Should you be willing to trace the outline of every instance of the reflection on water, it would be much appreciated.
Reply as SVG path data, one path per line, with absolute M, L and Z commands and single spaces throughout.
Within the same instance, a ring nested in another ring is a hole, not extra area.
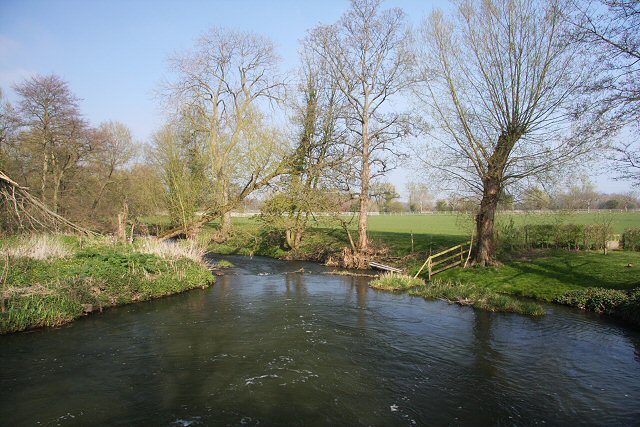
M 208 425 L 600 425 L 637 425 L 640 414 L 640 334 L 593 316 L 552 306 L 543 319 L 490 313 L 369 289 L 364 278 L 323 275 L 324 266 L 235 257 L 230 259 L 237 267 L 219 279 L 214 287 L 148 303 L 122 307 L 88 317 L 64 328 L 0 337 L 0 425 L 85 425 L 89 424 Z

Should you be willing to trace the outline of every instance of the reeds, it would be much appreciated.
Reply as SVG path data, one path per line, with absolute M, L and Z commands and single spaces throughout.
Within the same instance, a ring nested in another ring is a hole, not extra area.
M 21 238 L 16 242 L 8 245 L 4 248 L 0 248 L 0 256 L 14 258 L 26 258 L 38 260 L 45 260 L 69 257 L 72 253 L 71 249 L 63 242 L 60 236 L 45 234 L 35 235 L 25 236 Z
M 168 242 L 150 238 L 142 240 L 141 244 L 137 247 L 137 251 L 143 253 L 152 254 L 167 259 L 173 259 L 186 258 L 199 263 L 203 263 L 204 257 L 206 251 L 203 245 L 193 241 L 182 241 Z

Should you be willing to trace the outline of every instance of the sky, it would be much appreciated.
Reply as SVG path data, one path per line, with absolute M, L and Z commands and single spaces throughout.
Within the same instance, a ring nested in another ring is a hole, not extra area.
M 69 83 L 71 91 L 81 99 L 80 109 L 93 126 L 112 119 L 130 127 L 136 141 L 145 143 L 162 122 L 162 115 L 154 92 L 168 75 L 167 58 L 174 53 L 191 48 L 198 37 L 213 26 L 254 32 L 271 37 L 281 57 L 283 71 L 292 72 L 297 66 L 299 42 L 311 28 L 320 23 L 327 24 L 335 22 L 349 7 L 348 0 L 221 0 L 199 1 L 122 0 L 0 0 L 0 86 L 9 100 L 16 99 L 10 87 L 35 74 L 56 74 Z M 383 7 L 402 7 L 411 26 L 416 27 L 434 7 L 447 8 L 450 4 L 444 0 L 387 0 Z M 628 185 L 610 180 L 605 170 L 597 170 L 590 176 L 601 192 L 624 192 L 630 189 Z M 416 177 L 413 171 L 401 169 L 392 173 L 390 180 L 402 191 L 406 182 Z

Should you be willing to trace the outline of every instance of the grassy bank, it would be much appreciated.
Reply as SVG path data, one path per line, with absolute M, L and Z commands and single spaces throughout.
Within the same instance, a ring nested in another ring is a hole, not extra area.
M 99 239 L 84 241 L 72 236 L 33 236 L 0 240 L 0 270 L 8 263 L 5 278 L 1 285 L 2 310 L 0 314 L 0 333 L 14 332 L 44 326 L 58 326 L 71 321 L 90 311 L 100 311 L 107 307 L 152 299 L 210 285 L 215 278 L 200 258 L 203 252 L 194 247 L 168 246 L 156 244 L 150 241 L 132 245 L 115 245 L 107 240 Z
M 504 259 L 504 265 L 492 268 L 483 268 L 451 269 L 438 275 L 438 280 L 466 283 L 472 283 L 497 292 L 539 299 L 550 302 L 560 297 L 568 291 L 585 289 L 591 287 L 625 290 L 640 286 L 640 252 L 611 251 L 607 256 L 600 252 L 582 251 L 559 251 L 535 251 L 514 259 Z
M 406 275 L 394 274 L 386 274 L 377 279 L 373 280 L 370 284 L 373 288 L 390 291 L 406 291 L 410 294 L 428 299 L 438 299 L 461 305 L 471 306 L 479 309 L 496 312 L 509 312 L 527 315 L 538 316 L 544 315 L 545 311 L 541 305 L 534 302 L 526 301 L 480 286 L 470 283 L 465 283 L 435 280 L 427 285 L 423 280 Z
M 439 298 L 463 304 L 473 300 L 476 307 L 492 310 L 528 312 L 539 315 L 539 308 L 526 307 L 514 309 L 514 301 L 521 301 L 519 297 L 535 298 L 542 301 L 566 303 L 562 298 L 567 292 L 583 291 L 591 287 L 629 292 L 640 285 L 640 252 L 613 252 L 605 256 L 601 252 L 534 249 L 514 257 L 508 254 L 502 254 L 503 267 L 495 268 L 454 269 L 437 276 L 439 285 L 420 292 L 426 298 Z M 431 215 L 385 215 L 369 217 L 369 237 L 374 246 L 381 249 L 381 258 L 411 274 L 416 272 L 428 255 L 468 240 L 472 226 L 471 216 L 464 214 L 435 214 Z M 309 230 L 300 249 L 287 252 L 282 246 L 282 232 L 262 230 L 257 220 L 252 218 L 234 218 L 235 232 L 231 239 L 223 243 L 211 243 L 208 250 L 226 254 L 263 255 L 282 258 L 324 261 L 329 254 L 340 252 L 348 243 L 345 232 L 333 226 L 319 226 Z M 606 220 L 611 222 L 613 233 L 621 233 L 624 229 L 640 226 L 640 212 L 602 212 L 582 213 L 562 212 L 539 214 L 516 214 L 498 213 L 498 223 L 512 223 L 518 226 L 526 224 L 594 224 Z M 217 224 L 209 224 L 211 230 Z M 591 309 L 587 303 L 584 309 Z M 579 303 L 574 306 L 584 308 Z

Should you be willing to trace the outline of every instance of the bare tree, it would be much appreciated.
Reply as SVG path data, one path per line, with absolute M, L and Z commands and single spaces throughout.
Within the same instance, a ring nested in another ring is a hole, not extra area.
M 336 24 L 316 27 L 309 35 L 309 45 L 327 62 L 328 70 L 348 105 L 345 117 L 350 136 L 348 140 L 357 161 L 355 165 L 359 180 L 359 234 L 358 249 L 361 254 L 366 254 L 368 250 L 367 230 L 371 180 L 392 168 L 397 153 L 394 149 L 394 143 L 410 134 L 410 123 L 407 119 L 407 115 L 394 112 L 390 107 L 392 100 L 412 83 L 411 74 L 415 60 L 409 48 L 411 37 L 406 27 L 404 12 L 398 8 L 381 10 L 381 0 L 353 0 L 349 9 Z
M 423 212 L 426 210 L 431 210 L 433 203 L 433 195 L 428 185 L 424 183 L 410 182 L 406 184 L 406 188 L 409 194 L 409 207 L 411 211 Z
M 16 115 L 10 103 L 4 99 L 4 95 L 2 90 L 0 87 L 0 168 L 4 168 L 7 161 L 7 147 L 16 125 Z
M 19 124 L 23 130 L 20 136 L 22 146 L 30 150 L 33 157 L 39 159 L 40 167 L 40 180 L 39 197 L 46 205 L 49 196 L 53 201 L 53 211 L 57 212 L 58 197 L 62 179 L 67 169 L 79 159 L 73 154 L 79 154 L 77 150 L 70 150 L 68 143 L 73 140 L 80 147 L 81 134 L 86 126 L 80 117 L 78 106 L 78 99 L 73 95 L 65 81 L 55 75 L 41 76 L 37 75 L 13 87 L 20 98 L 18 105 Z
M 430 108 L 438 126 L 433 135 L 437 143 L 424 160 L 426 164 L 445 173 L 447 179 L 453 179 L 480 197 L 480 205 L 476 217 L 476 243 L 473 256 L 477 264 L 486 265 L 495 263 L 494 219 L 499 200 L 507 187 L 524 178 L 543 177 L 597 148 L 601 140 L 594 134 L 599 116 L 577 102 L 577 96 L 589 71 L 577 67 L 576 48 L 563 36 L 566 20 L 562 13 L 564 6 L 561 0 L 473 0 L 460 3 L 454 20 L 449 20 L 436 10 L 422 27 L 427 49 L 424 59 L 426 83 L 420 95 Z
M 219 211 L 222 216 L 222 236 L 226 236 L 231 227 L 230 210 L 243 189 L 256 180 L 260 180 L 273 160 L 268 154 L 278 150 L 272 145 L 266 150 L 260 150 L 258 145 L 274 144 L 273 133 L 265 124 L 262 109 L 271 101 L 280 99 L 284 85 L 277 75 L 278 58 L 271 41 L 255 34 L 214 28 L 199 39 L 194 50 L 171 58 L 171 65 L 176 74 L 175 81 L 167 85 L 166 92 L 182 121 L 188 122 L 194 136 L 203 142 L 209 161 L 208 175 L 211 183 L 211 197 L 207 208 L 209 212 Z
M 608 122 L 614 132 L 629 126 L 630 130 L 628 135 L 621 134 L 619 143 L 614 147 L 613 164 L 619 179 L 627 180 L 640 187 L 640 147 L 637 136 L 640 123 L 640 0 L 591 0 L 589 1 L 574 1 L 575 12 L 572 21 L 574 25 L 573 37 L 582 47 L 584 54 L 592 59 L 590 66 L 591 72 L 596 73 L 599 77 L 584 89 L 594 97 L 594 101 L 608 118 Z
M 95 169 L 99 178 L 98 190 L 94 198 L 91 210 L 95 212 L 107 188 L 115 183 L 115 179 L 116 173 L 126 165 L 133 157 L 135 153 L 135 149 L 132 139 L 131 132 L 127 126 L 119 122 L 110 121 L 101 124 L 96 133 L 96 139 L 99 141 L 93 149 L 92 157 L 95 164 Z

